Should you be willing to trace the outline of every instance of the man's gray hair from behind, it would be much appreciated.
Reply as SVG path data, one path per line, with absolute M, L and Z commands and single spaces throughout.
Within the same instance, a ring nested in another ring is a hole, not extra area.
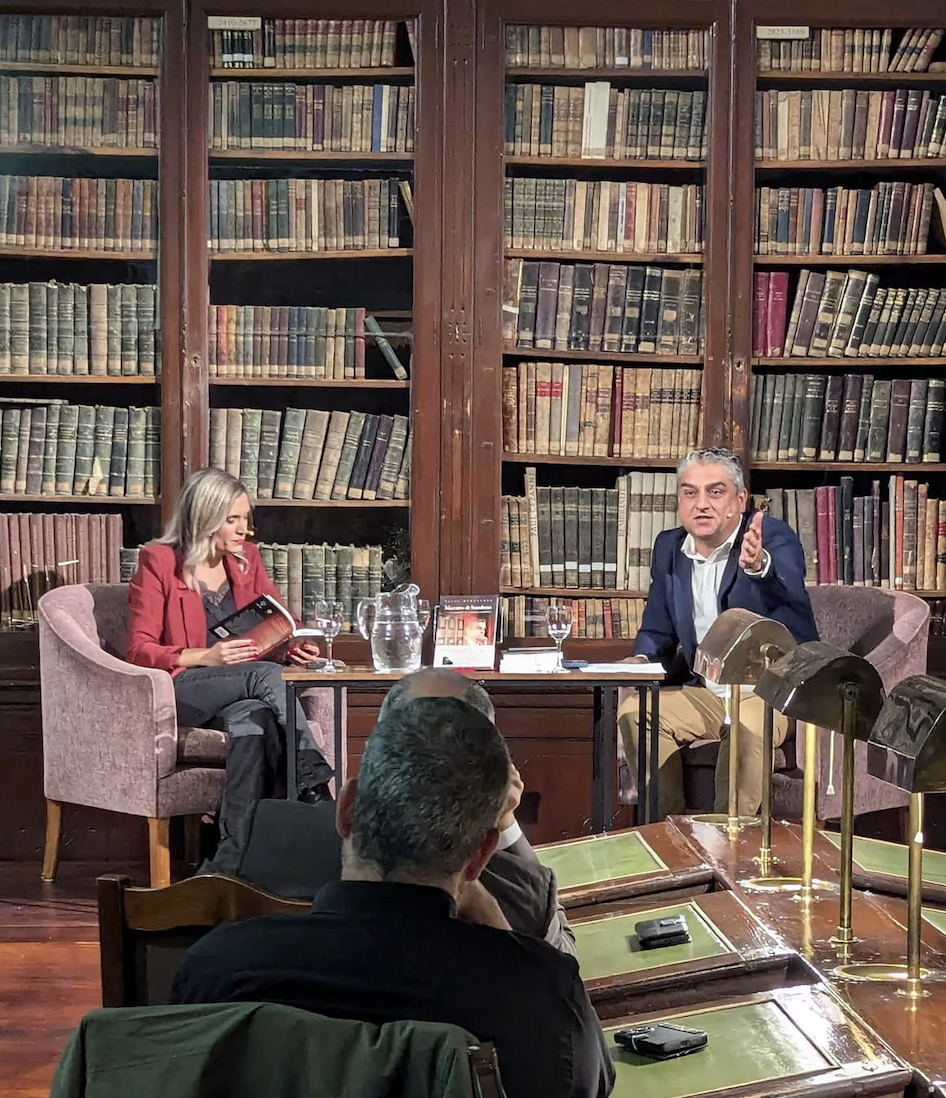
M 491 722 L 495 723 L 495 710 L 489 694 L 481 684 L 448 668 L 423 668 L 395 682 L 386 695 L 379 712 L 379 720 L 408 701 L 423 697 L 456 697 L 486 716 Z
M 745 488 L 745 476 L 742 462 L 739 456 L 729 449 L 713 447 L 707 447 L 689 452 L 678 464 L 676 472 L 678 484 L 681 477 L 692 464 L 717 464 L 726 470 L 737 491 L 742 492 Z
M 483 714 L 456 697 L 420 697 L 393 707 L 380 719 L 368 739 L 360 765 L 352 811 L 351 850 L 356 861 L 376 867 L 383 878 L 446 878 L 462 870 L 492 827 L 496 827 L 507 795 L 510 779 L 510 763 L 507 746 L 491 721 Z

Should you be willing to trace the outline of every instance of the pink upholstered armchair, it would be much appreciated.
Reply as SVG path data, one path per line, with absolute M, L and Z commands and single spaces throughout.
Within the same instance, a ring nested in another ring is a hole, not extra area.
M 173 816 L 198 816 L 217 810 L 224 785 L 226 748 L 224 733 L 211 729 L 178 728 L 172 680 L 166 672 L 125 663 L 128 612 L 126 584 L 68 585 L 45 594 L 38 603 L 44 758 L 44 789 L 47 805 L 47 826 L 42 875 L 45 880 L 54 879 L 58 862 L 63 802 L 147 817 L 149 826 L 150 876 L 152 888 L 170 884 L 169 821 Z M 333 765 L 333 703 L 331 690 L 310 690 L 302 700 L 314 734 L 328 761 Z

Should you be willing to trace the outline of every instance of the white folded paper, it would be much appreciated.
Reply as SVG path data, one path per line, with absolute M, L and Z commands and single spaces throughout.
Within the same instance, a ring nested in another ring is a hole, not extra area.
M 596 674 L 615 672 L 631 672 L 644 675 L 664 676 L 665 670 L 661 663 L 647 663 L 639 662 L 629 663 L 617 662 L 615 663 L 590 663 L 580 668 L 581 672 Z

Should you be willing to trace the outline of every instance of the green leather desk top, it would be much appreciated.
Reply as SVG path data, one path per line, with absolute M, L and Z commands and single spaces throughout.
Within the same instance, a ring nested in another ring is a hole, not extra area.
M 666 870 L 666 866 L 636 832 L 612 835 L 592 836 L 583 840 L 542 847 L 535 852 L 541 862 L 555 872 L 559 891 L 609 880 L 633 877 Z
M 708 1046 L 696 1053 L 665 1061 L 655 1061 L 618 1048 L 613 1041 L 614 1027 L 605 1029 L 616 1071 L 616 1082 L 611 1098 L 681 1098 L 829 1070 L 836 1066 L 807 1036 L 774 1000 L 687 1012 L 674 1017 L 680 1024 L 704 1030 L 708 1035 Z M 794 1087 L 795 1093 L 804 1094 L 803 1086 Z
M 575 925 L 574 930 L 581 976 L 585 981 L 643 971 L 732 953 L 733 949 L 691 901 L 630 914 L 603 918 Z M 642 949 L 634 933 L 634 925 L 639 921 L 671 916 L 680 913 L 685 916 L 691 936 L 691 942 L 650 950 Z
M 867 873 L 875 873 L 906 879 L 908 872 L 908 855 L 906 846 L 875 839 L 855 836 L 853 848 L 854 862 Z M 946 886 L 946 853 L 924 849 L 923 862 L 923 880 L 929 883 Z M 830 832 L 823 832 L 824 836 L 836 846 L 840 847 L 841 834 Z
M 946 912 L 942 909 L 924 907 L 922 910 L 922 917 L 936 929 L 946 936 Z

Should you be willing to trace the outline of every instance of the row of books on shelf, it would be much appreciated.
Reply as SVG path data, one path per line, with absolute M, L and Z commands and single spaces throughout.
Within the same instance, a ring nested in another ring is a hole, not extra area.
M 364 152 L 412 152 L 414 147 L 414 88 L 409 85 L 374 84 L 352 85 L 269 83 L 227 81 L 210 84 L 209 127 L 211 150 L 286 150 Z
M 767 357 L 824 357 L 899 358 L 940 356 L 946 344 L 946 290 L 935 287 L 881 287 L 878 275 L 858 270 L 820 272 L 802 268 L 789 312 L 787 307 L 789 272 L 756 272 L 754 276 L 753 355 Z
M 339 600 L 344 608 L 343 631 L 352 631 L 357 628 L 355 609 L 361 599 L 375 596 L 381 592 L 383 554 L 381 545 L 280 544 L 260 543 L 258 547 L 263 564 L 286 605 L 294 616 L 304 623 L 314 620 L 316 604 L 320 599 Z
M 260 499 L 333 500 L 402 500 L 410 497 L 411 440 L 408 417 L 351 411 L 288 408 L 284 411 L 268 409 L 216 408 L 210 412 L 210 446 L 211 464 L 236 476 L 244 483 L 250 496 Z
M 939 28 L 909 28 L 905 29 L 849 28 L 812 28 L 806 37 L 791 39 L 760 39 L 757 44 L 759 71 L 807 71 L 868 73 L 873 72 L 923 72 L 929 70 L 931 60 L 943 37 L 943 30 Z
M 503 449 L 508 453 L 641 458 L 682 457 L 696 446 L 699 435 L 700 403 L 702 374 L 699 369 L 679 368 L 656 369 L 613 366 L 608 364 L 557 363 L 529 361 L 502 369 Z
M 92 249 L 105 252 L 154 251 L 157 226 L 157 181 L 152 179 L 0 175 L 0 248 L 26 247 L 33 249 Z
M 890 158 L 925 158 L 942 156 L 946 136 L 946 96 L 919 89 L 858 90 L 853 89 L 767 90 L 756 93 L 756 158 L 767 160 L 870 160 Z
M 703 348 L 702 271 L 601 263 L 577 264 L 506 259 L 501 335 L 509 348 L 524 348 L 699 355 Z
M 646 600 L 629 598 L 586 598 L 574 599 L 519 595 L 502 597 L 500 604 L 501 626 L 503 637 L 547 637 L 546 610 L 550 604 L 572 606 L 573 622 L 570 637 L 580 639 L 633 639 L 638 632 Z
M 46 591 L 65 584 L 86 583 L 116 583 L 123 579 L 120 565 L 123 530 L 120 514 L 0 513 L 0 629 L 33 624 L 36 620 L 36 604 Z
M 154 376 L 160 374 L 161 354 L 158 321 L 158 288 L 150 284 L 77 284 L 52 282 L 0 283 L 0 374 L 27 375 L 44 374 L 106 376 L 137 375 Z
M 324 179 L 285 178 L 279 179 L 210 180 L 210 249 L 214 252 L 245 251 L 274 252 L 383 249 L 400 247 L 400 183 L 394 178 Z
M 155 66 L 159 62 L 161 47 L 161 22 L 160 18 L 99 15 L 92 16 L 59 14 L 2 14 L 0 18 L 0 62 L 118 66 Z
M 506 62 L 510 67 L 582 69 L 586 68 L 705 69 L 712 50 L 710 32 L 701 29 L 683 30 L 638 28 L 622 26 L 558 26 L 507 24 L 505 36 Z
M 761 461 L 827 461 L 934 463 L 943 461 L 944 392 L 946 381 L 944 377 L 877 379 L 868 374 L 767 374 L 753 377 L 750 432 L 752 458 Z
M 159 96 L 157 83 L 150 79 L 126 79 L 77 75 L 49 76 L 7 76 L 0 74 L 0 145 L 21 146 L 148 149 L 157 147 Z
M 404 338 L 404 331 L 385 333 L 376 319 L 363 308 L 244 305 L 210 305 L 209 371 L 211 376 L 242 378 L 353 379 L 365 379 L 366 338 L 373 339 L 396 378 L 406 381 L 408 374 L 387 337 Z
M 526 469 L 525 497 L 503 496 L 501 506 L 501 531 L 500 586 L 522 588 L 547 587 L 633 591 L 646 589 L 649 579 L 652 545 L 658 533 L 676 526 L 676 486 L 674 473 L 633 472 L 616 477 L 616 488 L 543 487 L 536 484 L 535 469 Z
M 706 156 L 706 93 L 700 90 L 692 91 L 668 89 L 616 89 L 607 81 L 593 81 L 580 86 L 544 84 L 508 83 L 505 92 L 504 152 L 508 155 L 598 159 L 669 159 L 698 161 Z
M 922 591 L 946 589 L 946 500 L 935 498 L 930 485 L 896 475 L 884 482 L 872 480 L 869 494 L 856 494 L 853 477 L 841 477 L 839 485 L 823 486 L 813 489 L 775 489 L 768 493 L 770 512 L 792 525 L 797 532 L 806 556 L 806 582 L 810 584 L 849 584 Z
M 0 427 L 0 493 L 20 495 L 85 495 L 99 497 L 150 498 L 158 495 L 160 472 L 160 409 L 156 407 L 122 407 L 70 404 L 64 401 L 34 402 L 13 401 L 3 400 Z
M 871 188 L 758 187 L 755 196 L 755 247 L 758 255 L 926 255 L 934 198 L 934 184 L 884 180 Z
M 680 186 L 658 183 L 512 177 L 504 181 L 504 222 L 507 248 L 520 249 L 557 249 L 628 253 L 702 253 L 704 235 L 704 188 L 694 183 Z
M 214 67 L 233 68 L 319 69 L 334 68 L 390 67 L 395 65 L 398 22 L 393 20 L 361 19 L 295 19 L 263 18 L 256 29 L 212 29 L 210 42 L 211 58 Z M 414 31 L 413 20 L 408 20 L 408 36 L 412 38 Z

